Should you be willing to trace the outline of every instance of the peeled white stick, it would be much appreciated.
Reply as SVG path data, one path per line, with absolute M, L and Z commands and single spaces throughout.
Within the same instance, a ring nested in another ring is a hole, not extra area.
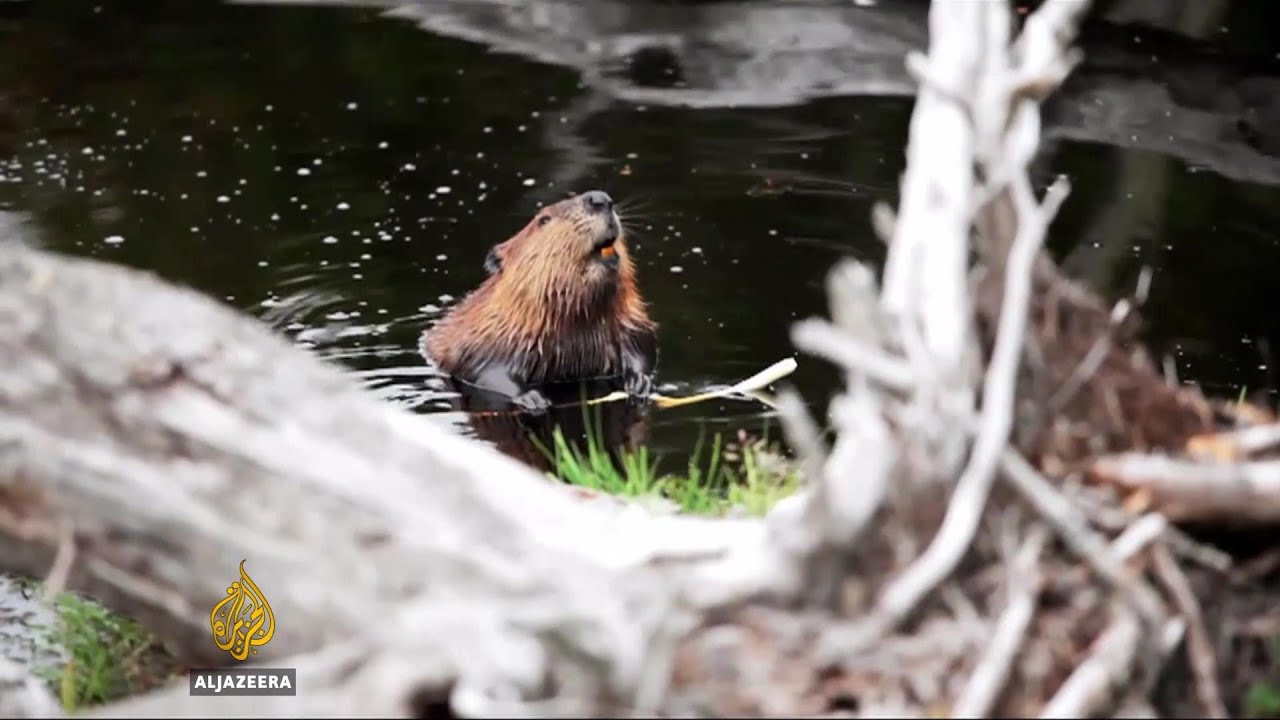
M 669 397 L 654 393 L 650 398 L 658 408 L 667 408 L 690 404 L 707 400 L 731 395 L 752 393 L 762 389 L 793 372 L 797 367 L 797 361 L 793 358 L 785 358 L 752 376 L 729 387 L 683 397 Z M 616 391 L 605 396 L 588 401 L 588 406 L 628 398 L 624 391 Z

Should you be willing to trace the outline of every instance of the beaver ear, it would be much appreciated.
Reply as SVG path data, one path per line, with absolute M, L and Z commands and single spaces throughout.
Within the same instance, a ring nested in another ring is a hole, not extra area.
M 484 262 L 484 269 L 490 275 L 498 273 L 501 269 L 501 257 L 498 251 L 498 246 L 494 246 L 487 252 Z

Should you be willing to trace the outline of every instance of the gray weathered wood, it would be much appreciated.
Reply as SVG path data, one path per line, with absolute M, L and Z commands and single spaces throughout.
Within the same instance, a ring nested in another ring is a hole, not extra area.
M 381 652 L 395 646 L 419 660 L 422 673 L 529 696 L 556 664 L 552 655 L 597 657 L 575 682 L 597 682 L 582 698 L 620 692 L 630 704 L 653 666 L 650 642 L 681 616 L 659 611 L 680 597 L 692 605 L 717 604 L 760 591 L 797 592 L 802 585 L 765 521 L 655 517 L 612 499 L 586 502 L 496 451 L 375 400 L 341 372 L 221 304 L 136 271 L 9 246 L 0 250 L 0 568 L 42 577 L 65 538 L 75 537 L 69 584 L 137 617 L 198 665 L 230 661 L 212 642 L 208 612 L 237 576 L 240 559 L 272 604 L 279 630 L 257 660 L 267 664 L 354 638 Z M 536 640 L 563 634 L 557 643 Z

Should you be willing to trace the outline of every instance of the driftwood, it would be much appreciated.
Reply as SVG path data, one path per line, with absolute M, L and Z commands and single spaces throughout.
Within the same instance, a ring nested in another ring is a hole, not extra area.
M 1149 708 L 1154 681 L 1186 638 L 1204 711 L 1221 713 L 1200 611 L 1168 554 L 1189 555 L 1162 515 L 1126 516 L 1101 524 L 1097 507 L 1059 481 L 1089 460 L 1073 432 L 1099 419 L 1080 397 L 1105 397 L 1118 386 L 1161 399 L 1161 447 L 1171 451 L 1205 429 L 1198 402 L 1159 391 L 1164 381 L 1108 320 L 1114 313 L 1058 275 L 1039 247 L 1065 185 L 1038 199 L 1025 172 L 1039 145 L 1039 104 L 1072 68 L 1071 38 L 1086 1 L 1047 0 L 1014 39 L 1005 3 L 937 2 L 930 11 L 930 50 L 908 60 L 920 84 L 899 211 L 879 210 L 876 222 L 890 246 L 882 293 L 869 267 L 844 262 L 830 274 L 831 319 L 810 319 L 795 327 L 795 344 L 842 367 L 848 386 L 831 404 L 836 441 L 828 448 L 796 395 L 785 389 L 776 402 L 808 484 L 761 519 L 705 519 L 659 514 L 611 497 L 585 499 L 493 450 L 375 400 L 347 375 L 216 302 L 135 271 L 9 245 L 0 249 L 0 567 L 86 591 L 148 624 L 192 664 L 226 663 L 209 638 L 209 612 L 244 559 L 279 621 L 275 638 L 252 663 L 298 668 L 299 694 L 288 698 L 189 697 L 185 683 L 89 713 L 107 716 L 495 715 L 833 713 L 853 705 L 863 714 L 946 712 L 1074 716 Z M 1143 403 L 1119 405 L 1098 449 L 1107 453 L 1147 449 Z M 1070 382 L 1078 387 L 1048 422 L 1039 398 Z M 1043 363 L 1045 346 L 1065 359 Z

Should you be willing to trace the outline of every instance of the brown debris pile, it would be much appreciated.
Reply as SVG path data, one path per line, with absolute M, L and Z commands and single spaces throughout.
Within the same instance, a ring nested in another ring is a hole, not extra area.
M 1038 461 L 1026 470 L 1047 480 L 1072 516 L 1054 537 L 1042 506 L 999 486 L 983 512 L 980 530 L 957 570 L 901 626 L 869 643 L 859 640 L 876 594 L 900 575 L 928 542 L 946 509 L 937 487 L 902 489 L 885 505 L 851 561 L 834 604 L 795 611 L 751 605 L 709 621 L 685 639 L 677 658 L 673 680 L 684 712 L 715 715 L 942 716 L 1077 716 L 1081 714 L 1227 717 L 1256 711 L 1257 693 L 1280 683 L 1280 613 L 1274 600 L 1280 589 L 1280 546 L 1258 555 L 1258 537 L 1220 547 L 1177 528 L 1157 508 L 1172 501 L 1125 475 L 1127 458 L 1162 458 L 1174 468 L 1214 468 L 1197 476 L 1206 483 L 1261 448 L 1266 437 L 1278 436 L 1265 408 L 1232 408 L 1225 414 L 1194 387 L 1169 384 L 1140 342 L 1134 311 L 1107 310 L 1100 298 L 1042 266 L 1018 398 L 1017 450 Z M 1089 556 L 1100 548 L 1123 574 L 1108 578 L 1107 559 Z M 983 672 L 993 679 L 984 685 L 974 678 Z

